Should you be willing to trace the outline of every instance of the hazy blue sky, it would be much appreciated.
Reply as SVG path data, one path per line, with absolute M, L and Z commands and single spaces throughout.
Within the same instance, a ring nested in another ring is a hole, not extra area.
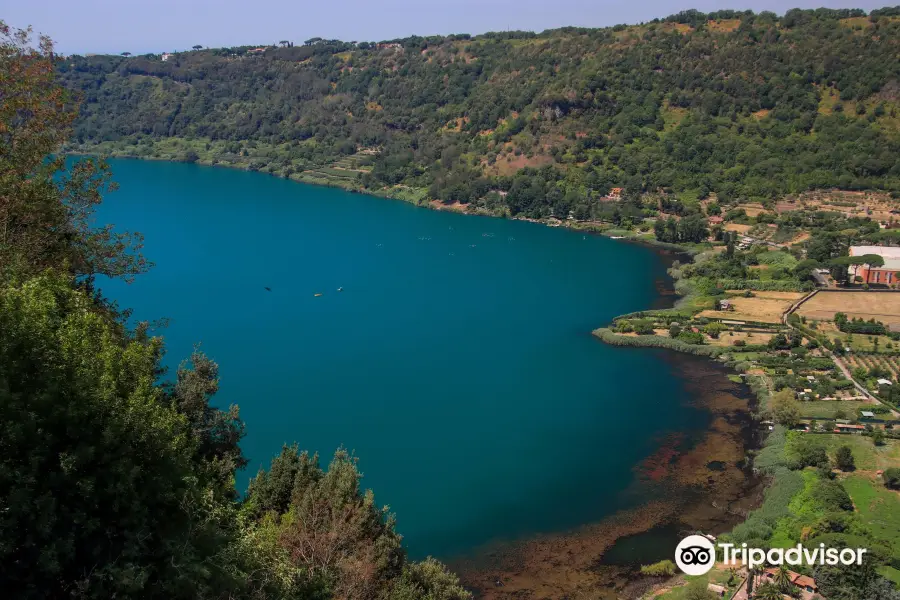
M 743 2 L 715 2 L 711 0 L 638 0 L 627 2 L 608 0 L 447 0 L 437 2 L 406 0 L 147 0 L 140 2 L 121 0 L 3 0 L 0 4 L 0 17 L 13 26 L 33 25 L 36 31 L 50 35 L 57 43 L 57 50 L 64 53 L 117 53 L 125 51 L 136 53 L 182 50 L 199 43 L 210 47 L 271 43 L 284 39 L 300 42 L 314 36 L 347 40 L 380 40 L 416 34 L 476 33 L 509 29 L 540 30 L 568 25 L 599 26 L 646 21 L 692 7 L 707 12 L 723 8 L 770 10 L 781 14 L 791 7 L 859 7 L 867 10 L 896 3 L 889 0 L 863 2 L 848 0 L 747 0 Z

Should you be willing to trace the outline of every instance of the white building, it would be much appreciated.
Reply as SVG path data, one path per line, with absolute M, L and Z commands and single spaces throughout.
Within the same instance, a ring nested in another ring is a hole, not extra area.
M 851 246 L 849 250 L 849 256 L 861 256 L 869 254 L 873 254 L 878 255 L 885 259 L 900 259 L 900 247 L 882 246 L 867 245 L 865 246 Z
M 893 285 L 900 283 L 900 247 L 878 246 L 851 246 L 849 250 L 849 256 L 877 255 L 882 257 L 884 265 L 878 267 L 863 265 L 861 269 L 854 268 L 853 276 L 860 275 L 864 283 L 871 283 Z
M 169 53 L 163 53 L 161 56 L 161 60 L 163 61 L 167 61 L 173 55 Z

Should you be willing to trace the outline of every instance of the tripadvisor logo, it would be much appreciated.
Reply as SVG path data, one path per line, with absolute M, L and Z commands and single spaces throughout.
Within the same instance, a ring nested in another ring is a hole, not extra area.
M 759 565 L 768 564 L 774 566 L 788 565 L 793 566 L 806 565 L 810 566 L 821 565 L 861 565 L 863 556 L 868 550 L 863 548 L 851 549 L 826 548 L 824 544 L 809 548 L 799 545 L 789 548 L 775 548 L 767 550 L 756 548 L 749 548 L 745 542 L 739 546 L 731 543 L 718 543 L 720 559 L 727 566 L 736 566 L 743 564 L 751 569 Z M 695 576 L 704 574 L 711 570 L 716 561 L 716 545 L 706 537 L 698 535 L 692 535 L 683 539 L 676 548 L 675 557 L 676 564 L 685 574 Z
M 676 548 L 675 559 L 676 564 L 685 574 L 694 576 L 706 574 L 713 566 L 715 562 L 715 548 L 712 541 L 701 535 L 692 535 L 683 539 Z

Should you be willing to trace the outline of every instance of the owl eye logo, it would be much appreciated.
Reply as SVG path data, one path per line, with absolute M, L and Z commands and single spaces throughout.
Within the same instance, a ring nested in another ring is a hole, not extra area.
M 711 554 L 708 548 L 697 546 L 691 546 L 681 549 L 680 557 L 682 562 L 687 565 L 704 565 L 710 561 Z
M 712 542 L 708 538 L 698 535 L 692 535 L 681 540 L 675 551 L 675 561 L 677 565 L 685 574 L 694 576 L 703 575 L 711 569 L 715 562 L 715 548 Z

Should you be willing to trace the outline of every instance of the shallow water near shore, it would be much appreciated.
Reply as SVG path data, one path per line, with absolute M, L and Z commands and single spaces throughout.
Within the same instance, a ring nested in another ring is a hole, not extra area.
M 135 320 L 172 319 L 164 330 L 170 374 L 196 343 L 221 365 L 220 405 L 239 404 L 248 430 L 242 446 L 252 465 L 239 476 L 238 489 L 287 442 L 322 454 L 324 463 L 340 444 L 357 453 L 366 486 L 374 489 L 377 503 L 390 505 L 412 556 L 474 556 L 484 546 L 569 531 L 657 501 L 662 488 L 653 479 L 654 468 L 703 444 L 720 416 L 698 402 L 681 365 L 666 352 L 607 347 L 589 334 L 616 315 L 658 305 L 666 263 L 651 248 L 534 224 L 425 210 L 404 203 L 299 184 L 254 173 L 170 163 L 111 160 L 120 191 L 110 195 L 98 219 L 146 235 L 145 255 L 157 265 L 133 284 L 104 282 L 103 293 L 134 310 Z M 736 461 L 708 451 L 700 467 L 717 478 L 734 477 L 733 469 L 709 470 L 708 461 Z
M 524 597 L 590 597 L 608 599 L 639 598 L 660 581 L 656 578 L 640 576 L 640 566 L 674 557 L 674 549 L 680 539 L 697 531 L 719 535 L 743 520 L 762 500 L 764 481 L 752 475 L 745 466 L 746 450 L 759 446 L 750 412 L 755 402 L 747 386 L 730 382 L 726 366 L 704 358 L 655 349 L 619 348 L 626 352 L 655 354 L 671 365 L 688 393 L 687 406 L 707 412 L 712 417 L 707 430 L 669 434 L 660 440 L 656 451 L 634 467 L 635 476 L 625 493 L 630 499 L 629 507 L 588 525 L 553 534 L 535 536 L 525 540 L 494 545 L 452 564 L 480 599 L 503 600 Z

